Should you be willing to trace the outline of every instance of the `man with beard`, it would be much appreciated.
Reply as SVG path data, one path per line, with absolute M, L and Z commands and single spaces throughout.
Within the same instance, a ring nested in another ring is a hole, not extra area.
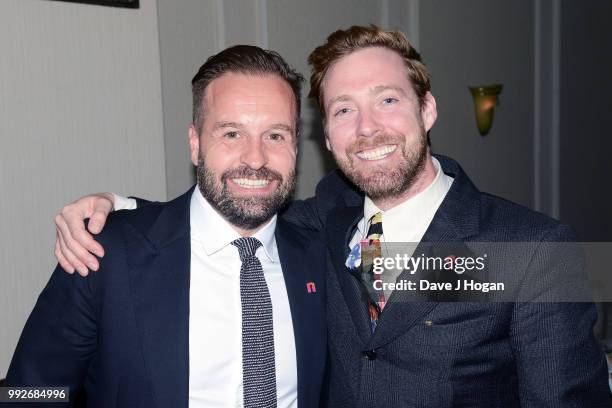
M 197 167 L 197 186 L 171 202 L 150 204 L 134 211 L 118 212 L 109 218 L 104 232 L 97 237 L 108 253 L 100 264 L 100 273 L 83 278 L 65 273 L 59 265 L 39 299 L 22 333 L 5 382 L 12 387 L 69 387 L 71 402 L 85 390 L 87 406 L 102 407 L 285 407 L 318 407 L 326 358 L 324 315 L 324 247 L 317 233 L 291 225 L 275 216 L 289 199 L 294 188 L 300 103 L 301 77 L 277 53 L 250 46 L 234 46 L 209 58 L 193 79 L 193 122 L 188 130 L 191 160 Z
M 295 222 L 326 230 L 329 253 L 328 271 L 329 407 L 612 407 L 607 381 L 605 359 L 591 332 L 597 315 L 591 303 L 559 303 L 525 302 L 483 303 L 415 301 L 403 292 L 371 291 L 356 269 L 360 242 L 448 242 L 452 243 L 505 242 L 536 242 L 525 259 L 496 259 L 502 270 L 509 270 L 545 292 L 552 261 L 547 243 L 574 240 L 570 227 L 520 206 L 478 191 L 458 164 L 450 158 L 431 154 L 426 137 L 437 117 L 436 102 L 430 91 L 430 77 L 420 57 L 401 33 L 385 31 L 373 26 L 336 31 L 311 54 L 311 96 L 318 101 L 324 121 L 326 144 L 349 182 L 337 172 L 323 179 L 317 187 L 316 198 L 294 203 L 284 215 Z M 57 251 L 60 262 L 83 269 L 90 259 L 86 251 L 102 251 L 90 236 L 80 237 L 78 242 L 72 237 L 83 234 L 83 217 L 97 215 L 102 221 L 111 206 L 106 200 L 88 197 L 66 208 L 57 221 L 61 247 Z

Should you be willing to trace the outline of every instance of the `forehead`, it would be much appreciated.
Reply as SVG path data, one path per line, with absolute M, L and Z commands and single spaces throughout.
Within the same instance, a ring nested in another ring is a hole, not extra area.
M 338 60 L 330 67 L 322 81 L 322 87 L 325 104 L 331 99 L 345 94 L 349 96 L 353 93 L 363 92 L 380 87 L 388 86 L 402 88 L 406 93 L 411 94 L 412 88 L 407 69 L 401 56 L 396 52 L 383 47 L 369 47 L 354 52 Z
M 204 107 L 209 115 L 212 110 L 219 110 L 230 112 L 236 108 L 255 107 L 266 108 L 270 112 L 276 112 L 280 115 L 285 114 L 292 114 L 295 110 L 295 99 L 292 89 L 286 81 L 277 75 L 271 74 L 249 74 L 230 72 L 215 79 L 205 88 Z

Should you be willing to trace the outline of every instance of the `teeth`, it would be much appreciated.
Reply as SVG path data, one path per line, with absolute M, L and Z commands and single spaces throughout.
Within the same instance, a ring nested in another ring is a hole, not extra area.
M 238 185 L 242 187 L 249 188 L 260 188 L 265 186 L 269 184 L 270 182 L 269 180 L 261 179 L 257 179 L 253 180 L 253 179 L 238 178 L 236 179 L 232 179 L 233 182 Z
M 395 151 L 398 145 L 388 145 L 383 147 L 371 150 L 363 151 L 355 154 L 360 158 L 366 160 L 377 160 L 382 158 Z

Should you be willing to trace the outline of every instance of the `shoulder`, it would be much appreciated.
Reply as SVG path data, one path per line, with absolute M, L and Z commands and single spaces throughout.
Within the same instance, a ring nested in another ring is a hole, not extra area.
M 121 236 L 136 234 L 145 235 L 150 226 L 154 224 L 163 210 L 165 203 L 150 203 L 145 206 L 132 210 L 123 210 L 112 212 L 108 217 L 104 229 L 96 237 L 97 241 L 113 242 Z
M 107 220 L 107 224 L 99 238 L 113 237 L 119 234 L 134 234 L 159 239 L 163 239 L 177 231 L 188 231 L 189 227 L 189 213 L 191 198 L 195 185 L 186 192 L 170 201 L 164 202 L 151 202 L 146 205 L 133 210 L 123 210 L 112 213 Z
M 364 196 L 339 170 L 334 170 L 320 180 L 316 187 L 315 193 L 318 205 L 328 211 L 334 208 L 339 207 L 362 205 Z
M 481 193 L 480 202 L 481 227 L 490 232 L 496 231 L 496 235 L 504 235 L 508 241 L 574 241 L 576 237 L 572 227 L 546 215 L 505 199 L 486 193 Z
M 467 231 L 469 235 L 480 241 L 502 242 L 575 241 L 575 233 L 571 227 L 546 215 L 505 199 L 479 190 L 456 161 L 443 155 L 435 155 L 441 165 L 444 172 L 455 179 L 440 209 L 442 214 L 451 225 L 463 233 Z
M 323 232 L 319 229 L 313 228 L 303 225 L 298 225 L 283 217 L 279 217 L 277 223 L 277 235 L 284 239 L 288 239 L 294 243 L 303 246 L 307 243 L 311 243 L 320 240 L 322 236 L 324 236 Z

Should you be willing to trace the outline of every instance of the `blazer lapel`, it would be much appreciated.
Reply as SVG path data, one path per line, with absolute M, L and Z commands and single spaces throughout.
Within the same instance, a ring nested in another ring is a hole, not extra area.
M 450 159 L 443 156 L 436 156 L 442 166 L 443 171 L 455 178 L 451 187 L 435 215 L 415 253 L 429 253 L 429 243 L 446 242 L 459 242 L 477 234 L 479 230 L 480 210 L 480 193 L 472 183 L 457 163 Z M 415 325 L 424 321 L 425 316 L 433 310 L 438 303 L 434 301 L 418 301 L 410 291 L 394 291 L 391 295 L 379 320 L 377 329 L 365 349 L 374 349 L 392 341 L 399 336 L 404 334 Z M 413 276 L 405 272 L 397 279 L 412 279 L 421 273 L 417 271 Z
M 298 385 L 298 406 L 315 406 L 318 402 L 326 356 L 326 327 L 324 293 L 325 283 L 324 264 L 325 246 L 323 241 L 313 242 L 308 238 L 299 234 L 295 227 L 289 226 L 287 222 L 279 218 L 277 222 L 275 236 L 291 311 L 296 350 Z
M 370 319 L 366 306 L 369 297 L 360 285 L 359 280 L 345 265 L 349 250 L 348 245 L 355 230 L 355 226 L 363 216 L 363 207 L 352 207 L 336 210 L 329 219 L 328 224 L 329 244 L 334 270 L 337 274 L 344 298 L 352 316 L 353 323 L 364 344 L 364 350 L 371 350 L 389 342 L 409 329 L 419 322 L 436 306 L 437 302 L 425 301 L 415 301 L 408 292 L 397 291 L 393 292 L 380 318 L 376 333 L 372 335 L 370 325 Z M 434 242 L 446 240 L 453 240 L 455 236 L 452 229 L 450 231 L 443 217 L 435 216 L 424 237 L 423 242 Z M 419 253 L 426 250 L 426 245 L 420 244 L 414 253 Z M 402 274 L 399 279 L 409 278 L 409 276 Z
M 377 348 L 392 341 L 399 336 L 404 334 L 417 324 L 424 321 L 425 316 L 435 308 L 438 303 L 424 298 L 416 298 L 413 292 L 407 291 L 394 291 L 389 298 L 384 310 L 380 316 L 377 329 L 365 348 L 369 350 Z M 448 227 L 441 216 L 435 216 L 421 242 L 414 251 L 415 254 L 430 254 L 429 243 L 456 240 L 456 235 Z M 410 280 L 423 275 L 421 271 L 416 271 L 412 276 L 407 270 L 398 276 L 398 280 L 406 279 Z
M 355 272 L 346 267 L 345 263 L 350 251 L 349 244 L 352 237 L 355 231 L 356 226 L 363 216 L 363 206 L 351 207 L 334 210 L 328 217 L 327 231 L 328 233 L 328 242 L 333 270 L 328 273 L 336 273 L 341 289 L 342 294 L 351 314 L 352 322 L 357 332 L 364 344 L 368 342 L 371 336 L 371 332 L 367 307 L 367 303 L 368 295 L 364 291 Z M 330 299 L 331 303 L 335 299 Z
M 189 387 L 189 292 L 190 270 L 190 235 L 189 212 L 192 188 L 185 194 L 165 205 L 157 218 L 143 236 L 128 244 L 128 251 L 130 282 L 135 313 L 135 319 L 141 336 L 143 360 L 151 382 L 151 390 L 158 407 L 188 407 Z

